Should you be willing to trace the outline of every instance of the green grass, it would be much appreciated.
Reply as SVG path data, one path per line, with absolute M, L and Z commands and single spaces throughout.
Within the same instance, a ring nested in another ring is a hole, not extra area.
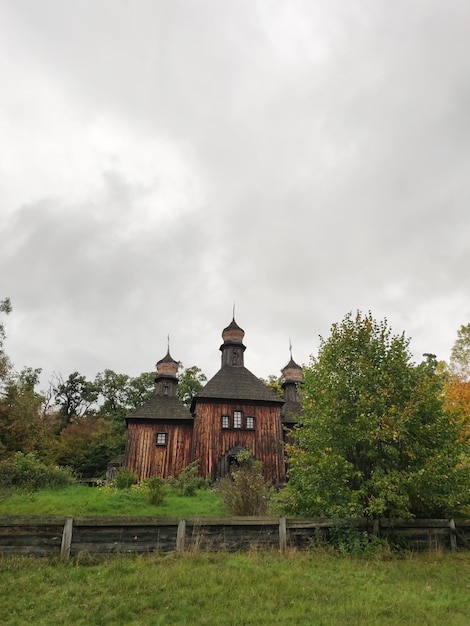
M 253 552 L 242 554 L 194 554 L 144 557 L 118 556 L 98 561 L 84 555 L 69 562 L 21 557 L 0 557 L 0 596 L 2 600 L 2 625 L 10 626 L 32 623 L 38 626 L 63 624 L 128 626 L 177 624 L 232 626 L 254 625 L 373 626 L 385 625 L 468 626 L 470 619 L 470 553 L 446 554 L 421 554 L 398 558 L 367 560 L 339 557 L 320 552 L 279 554 L 274 552 Z
M 4 493 L 0 495 L 0 514 L 40 514 L 76 516 L 103 516 L 122 515 L 145 516 L 168 516 L 182 518 L 193 516 L 213 516 L 224 515 L 224 509 L 220 497 L 211 490 L 200 490 L 192 497 L 180 496 L 173 491 L 169 492 L 160 506 L 151 505 L 147 495 L 131 489 L 117 490 L 75 485 L 62 489 L 46 489 L 33 492 L 16 491 L 10 494 Z

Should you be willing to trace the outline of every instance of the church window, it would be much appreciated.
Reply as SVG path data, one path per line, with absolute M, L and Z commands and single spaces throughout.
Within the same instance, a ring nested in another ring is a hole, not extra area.
M 234 411 L 234 420 L 233 427 L 236 428 L 241 428 L 242 426 L 242 415 L 241 411 Z
M 226 429 L 229 428 L 229 415 L 222 415 L 222 428 Z
M 246 429 L 254 430 L 254 417 L 252 416 L 247 416 L 246 419 Z
M 165 432 L 158 432 L 156 438 L 156 445 L 159 446 L 165 446 L 167 443 L 167 433 Z

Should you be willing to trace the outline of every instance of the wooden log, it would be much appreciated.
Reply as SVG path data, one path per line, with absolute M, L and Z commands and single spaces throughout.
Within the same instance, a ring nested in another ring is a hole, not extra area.
M 63 527 L 68 516 L 50 515 L 10 515 L 0 515 L 0 527 L 21 526 L 54 526 Z
M 86 516 L 82 517 L 74 517 L 74 526 L 102 526 L 107 527 L 111 526 L 116 527 L 127 526 L 125 527 L 138 526 L 177 526 L 179 522 L 179 518 L 173 517 L 165 517 L 113 516 Z
M 449 523 L 448 519 L 419 519 L 397 520 L 393 520 L 381 519 L 380 524 L 382 528 L 390 528 L 394 529 L 403 528 L 418 528 L 422 529 L 433 528 L 448 528 Z
M 334 520 L 327 518 L 317 518 L 313 519 L 287 519 L 287 528 L 291 529 L 326 528 L 330 528 L 341 523 L 342 520 Z M 369 522 L 366 518 L 355 518 L 357 519 L 347 520 L 348 524 L 350 524 L 360 528 L 367 527 Z
M 231 526 L 261 526 L 270 525 L 277 526 L 279 523 L 279 517 L 271 516 L 261 517 L 239 516 L 232 517 L 189 517 L 185 519 L 188 526 L 209 526 L 214 525 Z
M 108 554 L 133 554 L 168 553 L 174 551 L 174 542 L 166 545 L 154 543 L 145 543 L 141 542 L 131 543 L 104 542 L 100 543 L 87 543 L 73 544 L 71 551 L 72 557 L 82 553 L 93 555 Z

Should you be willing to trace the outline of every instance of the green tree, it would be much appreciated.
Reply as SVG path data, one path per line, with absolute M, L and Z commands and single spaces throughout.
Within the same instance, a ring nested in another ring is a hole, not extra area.
M 461 326 L 457 333 L 458 337 L 453 346 L 450 359 L 450 367 L 451 371 L 465 381 L 470 381 L 470 322 L 469 324 Z
M 51 384 L 56 405 L 59 409 L 59 413 L 64 426 L 77 420 L 85 415 L 90 414 L 95 412 L 99 391 L 95 383 L 86 379 L 86 377 L 74 371 L 65 381 L 59 373 Z
M 269 375 L 267 380 L 262 378 L 260 380 L 270 388 L 282 398 L 284 398 L 284 393 L 282 388 L 282 384 L 283 380 L 282 377 L 271 374 Z
M 43 395 L 36 392 L 34 387 L 38 384 L 40 369 L 25 368 L 18 374 L 11 374 L 5 388 L 4 395 L 0 402 L 0 456 L 9 456 L 18 451 L 25 453 L 34 453 L 41 459 L 45 461 L 53 461 L 55 457 L 55 429 L 56 425 L 54 417 L 43 413 L 42 408 L 44 400 Z
M 6 379 L 11 367 L 10 361 L 4 350 L 4 342 L 6 335 L 4 325 L 0 319 L 0 383 L 6 380 Z M 8 315 L 12 309 L 10 298 L 6 298 L 0 301 L 0 313 L 4 313 Z
M 129 380 L 127 392 L 127 406 L 132 409 L 136 409 L 138 407 L 151 397 L 155 388 L 155 372 L 144 372 L 138 376 L 130 379 Z
M 207 379 L 207 378 L 200 368 L 195 365 L 184 369 L 179 378 L 179 383 L 177 389 L 177 394 L 180 399 L 186 406 L 190 406 L 193 398 L 202 388 Z
M 117 433 L 111 420 L 91 415 L 77 418 L 73 423 L 69 423 L 61 432 L 58 445 L 59 449 L 57 459 L 60 464 L 72 467 L 81 477 L 97 477 L 105 473 L 108 462 L 123 451 L 126 436 L 122 433 Z
M 124 452 L 126 436 L 125 417 L 150 396 L 154 388 L 154 374 L 145 373 L 135 378 L 106 369 L 103 373 L 98 373 L 93 381 L 89 381 L 77 372 L 73 373 L 65 381 L 59 377 L 54 385 L 56 401 L 61 418 L 60 436 L 58 440 L 58 461 L 71 467 L 83 476 L 96 476 L 104 473 L 107 463 L 114 457 Z
M 457 416 L 443 409 L 443 377 L 436 374 L 436 359 L 430 354 L 426 361 L 416 367 L 412 362 L 408 347 L 410 341 L 403 335 L 392 335 L 386 320 L 377 323 L 371 315 L 358 312 L 355 316 L 348 314 L 340 324 L 333 324 L 329 339 L 320 338 L 319 357 L 313 358 L 305 372 L 304 397 L 304 414 L 293 444 L 288 446 L 289 480 L 286 490 L 286 505 L 294 512 L 306 515 L 388 517 L 451 515 L 470 502 L 470 470 L 468 460 L 468 441 L 459 439 L 459 422 Z

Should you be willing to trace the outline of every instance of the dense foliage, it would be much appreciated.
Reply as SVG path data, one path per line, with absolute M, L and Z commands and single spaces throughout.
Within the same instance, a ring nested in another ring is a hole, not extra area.
M 75 478 L 70 468 L 66 467 L 53 466 L 40 461 L 36 458 L 34 454 L 25 454 L 18 452 L 13 456 L 0 461 L 0 488 L 15 488 L 31 490 L 35 490 L 45 488 L 62 488 L 70 485 L 75 482 Z
M 232 475 L 222 478 L 217 485 L 217 491 L 221 496 L 228 513 L 240 516 L 257 516 L 267 514 L 271 493 L 272 495 L 272 486 L 264 479 L 262 465 L 259 461 L 255 461 L 247 450 L 241 450 L 236 457 L 237 465 L 231 472 Z
M 332 325 L 331 335 L 327 340 L 321 339 L 319 354 L 305 371 L 304 400 L 304 416 L 292 444 L 288 446 L 289 482 L 286 490 L 287 504 L 291 511 L 307 515 L 337 517 L 361 516 L 422 517 L 451 515 L 470 502 L 470 471 L 467 438 L 462 438 L 458 415 L 444 408 L 443 377 L 438 375 L 434 355 L 427 355 L 427 360 L 417 366 L 410 361 L 409 342 L 403 335 L 392 335 L 386 321 L 376 322 L 370 313 L 365 316 L 359 312 L 355 316 L 348 314 L 341 323 Z

